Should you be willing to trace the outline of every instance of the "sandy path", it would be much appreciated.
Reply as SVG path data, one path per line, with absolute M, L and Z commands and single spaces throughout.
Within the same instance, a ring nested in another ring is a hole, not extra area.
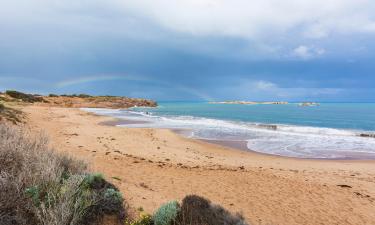
M 316 224 L 351 224 L 355 225 L 368 224 L 375 225 L 375 161 L 338 161 L 302 160 L 251 153 L 218 146 L 194 140 L 186 139 L 168 130 L 158 129 L 129 129 L 100 125 L 98 124 L 111 119 L 93 115 L 74 109 L 29 106 L 23 109 L 28 115 L 32 129 L 43 130 L 51 137 L 52 144 L 57 150 L 66 152 L 89 161 L 93 171 L 99 171 L 119 187 L 126 199 L 133 208 L 142 207 L 151 214 L 160 204 L 173 199 L 181 200 L 186 194 L 193 193 L 203 195 L 233 211 L 242 212 L 251 224 L 283 224 L 287 225 Z

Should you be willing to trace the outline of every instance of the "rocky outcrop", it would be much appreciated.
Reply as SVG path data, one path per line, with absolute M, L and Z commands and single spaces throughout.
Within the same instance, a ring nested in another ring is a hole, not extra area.
M 366 137 L 371 138 L 375 138 L 375 133 L 362 133 L 358 135 L 361 137 Z
M 277 125 L 269 124 L 258 124 L 257 126 L 261 128 L 272 130 L 277 130 Z
M 300 103 L 297 105 L 305 107 L 306 106 L 318 106 L 321 104 L 314 102 L 304 102 Z

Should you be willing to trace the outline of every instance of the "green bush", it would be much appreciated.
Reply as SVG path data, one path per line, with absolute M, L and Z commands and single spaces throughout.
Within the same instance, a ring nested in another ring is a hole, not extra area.
M 58 97 L 58 95 L 54 94 L 50 94 L 47 96 L 52 97 Z
M 104 176 L 102 174 L 98 173 L 93 173 L 95 174 L 88 174 L 85 178 L 82 185 L 86 185 L 87 187 L 92 188 L 99 186 L 102 186 L 104 181 Z
M 91 95 L 83 94 L 79 94 L 78 97 L 82 98 L 86 98 L 93 97 Z
M 155 225 L 171 225 L 175 223 L 177 216 L 180 210 L 180 207 L 178 202 L 176 201 L 172 201 L 163 205 L 157 210 L 153 216 L 153 218 Z
M 184 198 L 182 202 L 181 209 L 178 216 L 177 221 L 177 225 L 248 225 L 240 214 L 233 215 L 222 207 L 218 205 L 212 204 L 209 200 L 199 196 L 195 195 L 189 195 Z
M 26 94 L 18 91 L 12 90 L 7 90 L 5 93 L 9 96 L 16 99 L 22 100 L 23 102 L 27 102 L 31 103 L 36 102 L 42 102 L 44 101 L 43 97 L 31 95 L 32 94 Z
M 122 194 L 118 191 L 116 191 L 116 190 L 112 188 L 107 188 L 109 189 L 106 189 L 104 193 L 104 197 L 107 199 L 110 199 L 114 201 L 122 202 L 123 200 Z

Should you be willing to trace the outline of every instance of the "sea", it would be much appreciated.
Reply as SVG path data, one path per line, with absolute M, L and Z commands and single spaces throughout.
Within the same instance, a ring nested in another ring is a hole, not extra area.
M 142 107 L 135 107 L 128 109 L 83 109 L 97 114 L 115 117 L 128 122 L 124 123 L 120 122 L 118 126 L 134 128 L 167 128 L 177 131 L 190 138 L 227 143 L 239 142 L 244 143 L 246 150 L 267 154 L 290 157 L 320 159 L 375 159 L 375 103 L 322 103 L 317 106 L 302 106 L 296 103 L 276 105 L 272 104 L 257 104 L 253 105 L 233 104 L 214 104 L 207 102 L 159 102 L 159 106 L 154 108 Z

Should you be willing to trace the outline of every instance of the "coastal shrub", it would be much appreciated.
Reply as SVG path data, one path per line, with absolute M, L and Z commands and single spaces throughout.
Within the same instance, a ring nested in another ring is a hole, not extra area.
M 125 222 L 125 225 L 154 225 L 154 222 L 151 215 L 143 213 L 141 213 L 139 219 L 133 221 L 129 221 Z
M 180 211 L 180 207 L 178 202 L 176 201 L 172 201 L 163 205 L 157 210 L 153 216 L 154 224 L 157 225 L 170 225 L 175 224 L 176 219 L 179 211 Z
M 33 135 L 16 127 L 0 123 L 0 225 L 7 225 L 75 225 L 98 224 L 104 215 L 117 215 L 122 221 L 126 216 L 126 211 L 123 205 L 123 198 L 114 185 L 107 182 L 101 174 L 87 174 L 85 163 L 67 156 L 57 153 L 49 148 L 47 138 L 42 135 Z
M 13 98 L 21 100 L 25 102 L 33 103 L 34 102 L 42 102 L 44 101 L 43 97 L 39 96 L 35 96 L 30 94 L 26 94 L 18 91 L 12 90 L 7 90 L 5 93 L 9 96 Z
M 181 209 L 178 215 L 177 222 L 178 225 L 247 225 L 243 217 L 239 214 L 234 215 L 229 212 L 219 205 L 212 204 L 209 200 L 199 196 L 195 195 L 188 195 L 182 200 Z
M 78 97 L 83 98 L 88 98 L 93 97 L 91 95 L 83 94 L 79 94 Z
M 58 95 L 54 94 L 49 94 L 48 97 L 58 97 Z

